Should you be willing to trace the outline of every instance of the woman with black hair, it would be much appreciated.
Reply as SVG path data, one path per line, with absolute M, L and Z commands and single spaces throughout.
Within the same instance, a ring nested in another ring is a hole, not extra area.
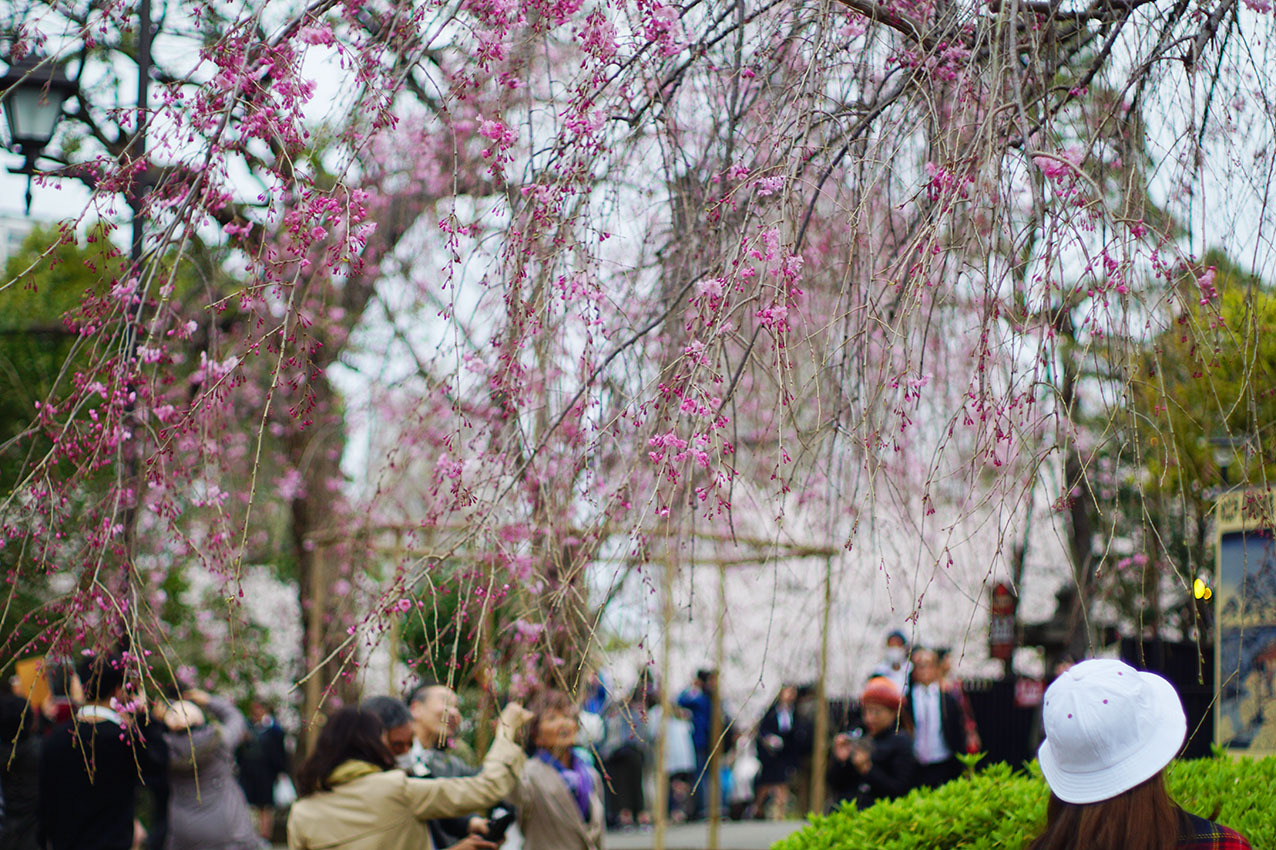
M 288 846 L 293 850 L 419 850 L 433 847 L 425 821 L 436 818 L 461 815 L 490 807 L 513 790 L 526 757 L 513 738 L 531 715 L 520 705 L 512 702 L 501 713 L 496 735 L 479 774 L 473 777 L 438 779 L 413 778 L 395 767 L 395 760 L 383 739 L 381 721 L 374 713 L 354 707 L 343 708 L 331 716 L 320 734 L 314 751 L 298 773 L 299 800 L 293 804 L 288 821 Z

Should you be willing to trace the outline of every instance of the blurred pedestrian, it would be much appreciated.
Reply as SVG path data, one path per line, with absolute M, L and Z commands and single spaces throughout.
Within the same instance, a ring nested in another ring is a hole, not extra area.
M 982 743 L 974 713 L 961 681 L 952 674 L 951 651 L 947 648 L 937 648 L 936 653 L 939 665 L 941 688 L 947 693 L 951 694 L 956 701 L 961 713 L 965 735 L 965 753 L 970 754 L 979 753 L 982 749 Z
M 161 726 L 148 718 L 144 697 L 130 697 L 125 690 L 125 658 L 120 654 L 100 653 L 86 656 L 77 670 L 85 701 L 71 722 L 58 725 L 42 743 L 40 770 L 40 842 L 49 850 L 130 850 L 135 842 L 135 807 L 138 788 L 144 786 L 151 795 L 153 818 L 146 839 L 149 850 L 163 850 L 166 840 L 169 802 L 168 753 Z M 92 753 L 91 763 L 84 754 Z
M 760 770 L 755 781 L 756 791 L 751 813 L 757 817 L 769 816 L 765 806 L 771 805 L 770 818 L 779 820 L 787 814 L 791 795 L 791 786 L 803 756 L 810 746 L 810 732 L 797 715 L 797 687 L 786 684 L 760 721 L 756 738 L 757 756 L 760 763 Z
M 253 700 L 249 707 L 250 725 L 248 734 L 236 751 L 239 780 L 248 804 L 254 813 L 257 832 L 262 839 L 270 842 L 274 838 L 275 811 L 282 801 L 277 799 L 276 790 L 282 777 L 288 782 L 289 760 L 285 732 L 276 720 L 269 705 L 259 700 Z
M 353 707 L 342 708 L 329 718 L 319 736 L 315 749 L 298 773 L 299 799 L 293 804 L 288 821 L 288 846 L 293 850 L 419 850 L 433 846 L 425 821 L 442 817 L 452 817 L 491 806 L 513 790 L 526 757 L 514 739 L 531 715 L 515 702 L 502 710 L 495 737 L 478 776 L 461 778 L 414 778 L 395 766 L 395 761 L 383 739 L 383 726 L 376 714 Z M 489 850 L 497 845 L 485 843 Z
M 30 704 L 25 696 L 18 695 L 16 679 L 0 697 L 0 792 L 3 796 L 3 812 L 0 816 L 0 850 L 38 850 L 37 835 L 39 827 L 39 776 L 41 733 L 46 721 L 41 708 Z
M 937 655 L 932 649 L 918 648 L 913 651 L 910 687 L 905 697 L 911 713 L 915 753 L 919 765 L 917 783 L 923 787 L 937 787 L 961 775 L 964 767 L 956 755 L 966 751 L 967 732 L 964 718 L 958 701 L 951 693 L 944 690 L 940 681 L 940 669 Z
M 361 708 L 376 714 L 383 724 L 383 739 L 396 762 L 396 766 L 410 773 L 414 765 L 411 752 L 414 741 L 414 719 L 408 706 L 401 700 L 388 696 L 376 696 L 363 701 Z
M 1249 850 L 1251 844 L 1237 832 L 1181 810 L 1169 797 L 1163 781 L 1164 769 L 1179 751 L 1186 736 L 1186 719 L 1178 693 L 1167 680 L 1111 659 L 1085 660 L 1066 671 L 1046 690 L 1043 707 L 1046 739 L 1038 751 L 1039 764 L 1051 791 L 1044 832 L 1029 845 L 1030 850 Z
M 607 714 L 612 705 L 609 682 L 600 671 L 592 671 L 581 690 L 583 695 L 581 706 L 581 712 L 594 714 L 601 717 Z
M 413 758 L 412 751 L 414 740 L 414 719 L 407 705 L 396 697 L 378 696 L 366 700 L 362 705 L 362 709 L 377 715 L 383 726 L 383 740 L 395 761 L 397 767 L 407 772 L 409 776 L 416 776 L 416 763 Z M 430 819 L 427 823 L 433 845 L 438 850 L 451 847 L 466 848 L 486 846 L 486 842 L 473 838 L 476 834 L 486 832 L 487 820 L 475 813 L 461 813 L 454 817 Z M 471 771 L 468 775 L 472 775 L 478 771 Z
M 668 785 L 668 798 L 667 803 L 670 819 L 676 823 L 686 821 L 691 814 L 694 803 L 692 791 L 696 776 L 697 760 L 693 737 L 693 726 L 686 711 L 675 706 L 671 707 L 668 717 L 663 716 L 659 693 L 653 690 L 649 698 L 652 705 L 648 713 L 648 721 L 653 737 L 653 751 L 658 745 L 658 737 L 662 728 L 665 736 L 664 764 L 656 764 L 653 757 L 653 771 L 660 770 L 665 773 Z
M 183 694 L 183 699 L 170 704 L 158 703 L 152 708 L 152 716 L 166 727 L 164 737 L 168 748 L 170 793 L 167 850 L 258 850 L 261 842 L 253 823 L 244 793 L 235 776 L 234 750 L 249 734 L 248 724 L 242 714 L 228 701 L 199 690 L 190 690 Z
M 908 647 L 909 643 L 906 633 L 899 630 L 893 630 L 887 634 L 883 658 L 870 673 L 870 677 L 886 677 L 903 693 L 907 688 L 911 672 Z
M 645 803 L 643 783 L 645 765 L 651 761 L 651 743 L 652 737 L 648 723 L 647 688 L 641 683 L 630 692 L 624 703 L 611 705 L 606 716 L 606 732 L 599 750 L 606 775 L 605 800 L 608 825 L 626 828 L 650 822 Z
M 727 794 L 728 811 L 730 819 L 737 820 L 744 818 L 749 811 L 754 798 L 755 780 L 761 769 L 761 765 L 755 753 L 753 734 L 740 734 L 732 747 L 731 764 L 731 778 Z
M 534 698 L 528 703 L 533 715 L 529 724 L 527 749 L 530 756 L 524 769 L 517 796 L 519 828 L 523 835 L 525 850 L 599 850 L 603 847 L 605 822 L 602 781 L 599 774 L 574 750 L 578 731 L 577 706 L 565 692 L 549 689 Z
M 911 725 L 908 714 L 903 708 L 902 694 L 887 677 L 873 677 L 867 684 L 860 698 L 863 729 L 837 735 L 832 744 L 832 756 L 826 775 L 834 801 L 851 801 L 861 810 L 880 800 L 897 798 L 913 788 L 918 768 L 909 731 Z
M 696 762 L 693 780 L 692 797 L 693 802 L 689 816 L 692 820 L 703 818 L 705 813 L 708 779 L 707 771 L 711 746 L 717 746 L 718 742 L 712 740 L 713 706 L 718 677 L 717 671 L 712 669 L 699 669 L 690 685 L 678 695 L 677 704 L 688 712 L 692 728 L 692 739 L 696 757 Z M 722 728 L 727 729 L 729 725 L 724 714 Z

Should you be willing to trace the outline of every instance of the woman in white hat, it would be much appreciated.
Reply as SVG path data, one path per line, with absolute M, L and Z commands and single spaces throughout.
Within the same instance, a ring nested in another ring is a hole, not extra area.
M 1169 681 L 1115 660 L 1099 659 L 1080 662 L 1061 675 L 1047 690 L 1042 711 L 1046 737 L 1038 752 L 1040 766 L 1051 791 L 1045 832 L 1029 845 L 1029 850 L 1250 850 L 1247 840 L 1234 831 L 1183 811 L 1168 797 L 1162 773 L 1181 747 L 1186 735 L 1186 720 L 1179 696 Z

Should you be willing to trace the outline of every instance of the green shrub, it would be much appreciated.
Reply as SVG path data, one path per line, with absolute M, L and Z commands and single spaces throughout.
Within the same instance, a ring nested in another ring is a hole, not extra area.
M 931 791 L 915 790 L 906 797 L 877 804 L 861 812 L 848 805 L 830 815 L 811 817 L 809 826 L 774 845 L 773 850 L 899 850 L 959 848 L 1022 848 L 1044 825 L 1048 790 L 1034 762 L 1027 773 L 1014 771 L 1002 763 Z M 1207 817 L 1217 815 L 1216 820 L 1246 835 L 1255 850 L 1276 850 L 1276 757 L 1258 760 L 1219 758 L 1174 762 L 1167 773 L 1167 785 L 1173 798 L 1186 810 Z

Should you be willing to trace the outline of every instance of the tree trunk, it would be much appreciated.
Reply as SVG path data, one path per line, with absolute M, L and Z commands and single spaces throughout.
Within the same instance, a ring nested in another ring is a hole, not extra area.
M 288 437 L 287 448 L 290 464 L 300 473 L 303 485 L 291 502 L 292 547 L 297 566 L 298 594 L 302 616 L 302 677 L 308 676 L 303 687 L 301 716 L 306 732 L 298 745 L 308 751 L 318 733 L 322 706 L 331 693 L 347 699 L 353 698 L 351 678 L 339 676 L 346 655 L 339 653 L 325 663 L 338 649 L 347 636 L 341 625 L 341 595 L 330 592 L 339 575 L 338 565 L 347 544 L 326 539 L 340 524 L 340 459 L 344 446 L 344 429 L 335 393 L 325 377 L 314 382 L 316 421 L 304 430 L 294 428 Z M 298 752 L 298 760 L 304 757 L 305 752 Z
M 1062 320 L 1066 334 L 1061 357 L 1062 378 L 1060 396 L 1069 429 L 1064 462 L 1064 480 L 1066 491 L 1063 495 L 1067 507 L 1068 547 L 1076 592 L 1072 597 L 1066 621 L 1068 625 L 1067 651 L 1076 659 L 1084 657 L 1093 642 L 1087 609 L 1088 591 L 1097 564 L 1093 556 L 1094 498 L 1086 468 L 1075 440 L 1077 425 L 1076 383 L 1079 371 L 1073 355 L 1076 349 L 1070 317 Z

